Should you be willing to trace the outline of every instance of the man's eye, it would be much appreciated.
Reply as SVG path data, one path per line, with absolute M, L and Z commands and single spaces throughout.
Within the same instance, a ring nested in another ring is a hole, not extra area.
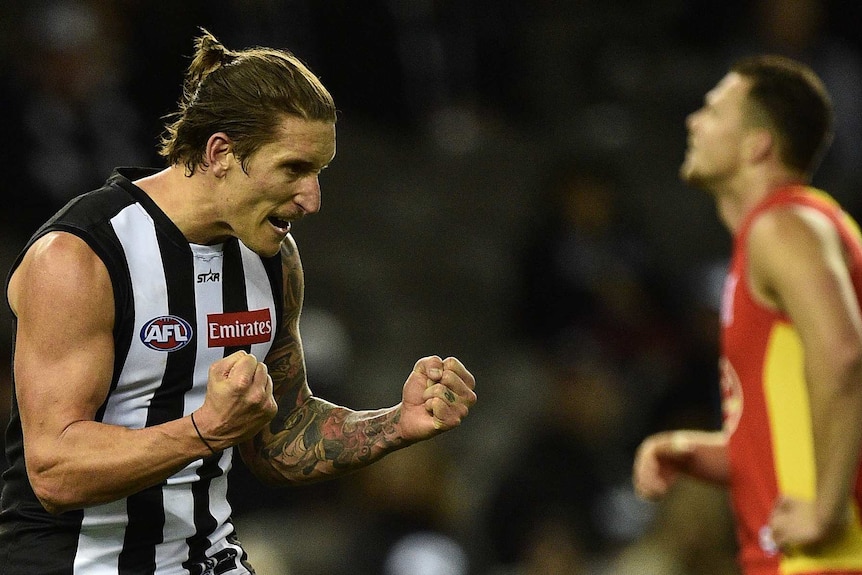
M 312 171 L 312 169 L 309 165 L 302 163 L 293 163 L 289 164 L 285 164 L 285 171 L 290 175 L 296 177 L 300 177 Z

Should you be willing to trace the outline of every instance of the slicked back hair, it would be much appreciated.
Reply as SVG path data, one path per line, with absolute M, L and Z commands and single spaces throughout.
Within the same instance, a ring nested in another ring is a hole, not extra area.
M 170 116 L 159 152 L 171 165 L 184 164 L 189 176 L 200 166 L 206 167 L 204 156 L 207 142 L 212 134 L 223 131 L 232 139 L 233 151 L 245 170 L 250 156 L 263 145 L 274 141 L 279 123 L 287 115 L 309 120 L 336 123 L 337 112 L 332 96 L 319 80 L 298 58 L 286 51 L 267 48 L 251 48 L 239 51 L 228 50 L 208 31 L 202 29 L 202 35 L 195 40 L 195 54 L 186 73 L 178 111 Z

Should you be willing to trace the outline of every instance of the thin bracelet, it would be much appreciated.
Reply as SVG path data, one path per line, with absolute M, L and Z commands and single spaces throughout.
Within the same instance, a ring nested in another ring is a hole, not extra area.
M 191 417 L 191 421 L 198 436 L 201 440 L 211 452 L 214 456 L 217 453 L 208 442 L 202 435 L 195 421 L 194 416 L 194 412 L 192 412 L 190 416 Z

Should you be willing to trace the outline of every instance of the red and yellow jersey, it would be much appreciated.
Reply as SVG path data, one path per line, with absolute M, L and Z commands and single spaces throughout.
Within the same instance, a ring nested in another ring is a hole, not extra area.
M 814 500 L 817 484 L 809 403 L 804 366 L 805 359 L 799 336 L 788 316 L 763 306 L 754 299 L 747 281 L 747 239 L 752 222 L 763 212 L 781 206 L 807 206 L 824 214 L 832 221 L 845 247 L 857 296 L 862 302 L 862 240 L 855 222 L 825 193 L 809 187 L 795 186 L 778 189 L 751 211 L 734 237 L 733 257 L 724 288 L 721 313 L 722 333 L 721 381 L 725 432 L 729 437 L 730 489 L 737 525 L 741 564 L 745 575 L 862 574 L 862 528 L 859 511 L 862 507 L 862 474 L 857 475 L 855 497 L 848 503 L 855 519 L 853 526 L 842 540 L 813 556 L 798 552 L 786 556 L 777 551 L 767 526 L 771 510 L 780 494 L 807 500 Z

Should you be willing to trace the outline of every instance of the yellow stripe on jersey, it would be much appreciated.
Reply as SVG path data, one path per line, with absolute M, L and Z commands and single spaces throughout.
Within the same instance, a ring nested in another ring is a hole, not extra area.
M 825 191 L 811 187 L 807 187 L 806 190 L 814 196 L 822 200 L 826 203 L 832 206 L 840 209 L 840 206 L 834 198 Z M 859 225 L 852 216 L 842 210 L 842 218 L 844 222 L 858 239 L 862 240 L 862 230 Z
M 766 352 L 764 367 L 764 390 L 773 444 L 773 455 L 779 494 L 808 501 L 814 500 L 816 493 L 816 472 L 808 390 L 805 379 L 803 349 L 798 335 L 793 327 L 785 323 L 777 323 L 773 329 Z M 862 570 L 862 530 L 856 505 L 850 505 L 853 515 L 851 526 L 840 540 L 818 550 L 817 554 L 806 554 L 800 550 L 782 558 L 780 569 L 781 575 L 791 575 L 830 570 Z
M 808 501 L 814 500 L 816 490 L 816 473 L 808 391 L 805 379 L 802 344 L 794 328 L 786 323 L 777 323 L 773 330 L 767 347 L 764 365 L 764 391 L 773 444 L 773 455 L 779 492 L 788 496 Z

